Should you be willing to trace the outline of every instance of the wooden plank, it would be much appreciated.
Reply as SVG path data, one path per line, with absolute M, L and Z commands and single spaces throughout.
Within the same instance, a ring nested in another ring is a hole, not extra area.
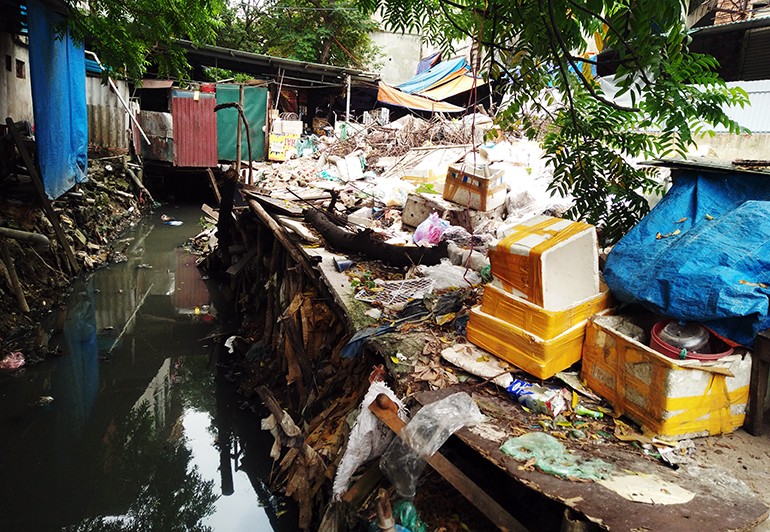
M 310 275 L 312 279 L 316 279 L 316 273 L 310 264 L 306 256 L 299 252 L 297 245 L 288 239 L 284 229 L 267 213 L 260 203 L 253 199 L 248 201 L 251 209 L 272 231 L 275 237 L 288 252 L 297 264 L 303 269 L 306 274 Z
M 211 207 L 206 204 L 201 205 L 201 210 L 208 216 L 216 222 L 214 223 L 218 222 L 219 218 L 219 213 Z
M 75 256 L 74 251 L 69 243 L 50 202 L 48 198 L 42 181 L 35 164 L 25 146 L 22 139 L 11 118 L 6 118 L 6 123 L 29 174 L 40 199 L 45 213 L 52 225 L 58 240 L 65 252 L 68 262 L 73 273 L 78 273 L 80 268 Z
M 313 234 L 305 225 L 303 222 L 283 216 L 276 216 L 277 220 L 281 225 L 295 233 L 298 236 L 304 241 L 313 244 L 319 243 L 320 239 Z
M 264 208 L 269 209 L 281 215 L 297 217 L 301 217 L 303 214 L 303 209 L 293 202 L 286 199 L 279 199 L 259 194 L 244 187 L 243 193 L 248 196 L 258 201 Z
M 750 530 L 768 517 L 768 509 L 759 499 L 736 489 L 729 481 L 717 482 L 713 476 L 701 474 L 702 469 L 696 467 L 691 475 L 685 466 L 676 471 L 657 463 L 646 460 L 639 455 L 616 445 L 591 445 L 589 450 L 577 443 L 571 451 L 581 455 L 590 452 L 589 458 L 597 458 L 614 465 L 617 471 L 635 472 L 642 475 L 652 475 L 663 481 L 678 485 L 695 495 L 691 502 L 670 505 L 633 502 L 595 482 L 576 482 L 552 476 L 530 468 L 519 468 L 523 464 L 499 451 L 503 441 L 491 441 L 463 427 L 454 435 L 483 458 L 508 474 L 513 481 L 550 499 L 559 502 L 609 530 L 710 530 L 719 522 L 719 530 Z M 452 393 L 462 390 L 470 392 L 484 414 L 490 416 L 490 422 L 500 427 L 508 426 L 518 415 L 507 415 L 519 406 L 493 392 L 473 392 L 469 387 L 461 385 L 414 395 L 417 402 L 423 405 L 431 403 Z M 571 446 L 567 439 L 564 445 Z
M 234 277 L 238 276 L 248 264 L 257 254 L 258 249 L 254 245 L 247 253 L 243 255 L 239 261 L 229 267 L 226 272 L 231 276 Z
M 216 199 L 217 205 L 221 205 L 222 197 L 213 172 L 211 168 L 207 168 L 207 173 Z
M 501 530 L 514 531 L 526 531 L 527 529 L 512 516 L 500 505 L 441 454 L 437 452 L 425 461 L 435 470 L 493 523 Z M 380 394 L 370 406 L 370 410 L 392 430 L 398 435 L 406 424 L 397 415 L 398 407 L 384 394 Z

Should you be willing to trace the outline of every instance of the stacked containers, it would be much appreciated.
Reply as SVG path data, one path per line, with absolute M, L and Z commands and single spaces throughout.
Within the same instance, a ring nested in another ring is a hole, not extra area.
M 514 227 L 489 252 L 494 282 L 486 287 L 481 305 L 472 309 L 467 336 L 470 341 L 541 379 L 546 379 L 580 360 L 587 319 L 611 306 L 609 293 L 600 289 L 596 229 L 588 224 L 545 216 L 537 216 Z

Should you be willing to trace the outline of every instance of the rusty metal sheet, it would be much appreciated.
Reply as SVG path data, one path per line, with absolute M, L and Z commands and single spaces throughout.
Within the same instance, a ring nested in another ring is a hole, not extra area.
M 103 84 L 101 78 L 86 76 L 86 83 L 89 147 L 103 149 L 109 149 L 116 153 L 127 153 L 129 145 L 129 118 L 124 108 L 111 88 L 107 85 Z M 116 86 L 125 101 L 129 99 L 128 84 L 122 80 L 115 80 Z
M 181 167 L 212 167 L 218 164 L 217 146 L 217 124 L 214 109 L 216 101 L 212 94 L 200 93 L 198 99 L 187 97 L 172 97 L 172 115 L 174 126 L 174 165 Z

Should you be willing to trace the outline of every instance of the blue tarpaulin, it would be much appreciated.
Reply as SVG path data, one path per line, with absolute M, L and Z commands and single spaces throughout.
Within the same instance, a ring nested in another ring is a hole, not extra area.
M 429 56 L 424 58 L 419 61 L 415 74 L 418 75 L 424 72 L 439 62 L 441 58 L 441 52 L 439 51 L 434 53 Z
M 88 140 L 85 80 L 85 60 L 83 48 L 74 42 L 67 31 L 60 39 L 56 30 L 64 19 L 39 0 L 29 0 L 28 5 L 30 71 L 33 105 L 37 158 L 46 192 L 51 199 L 59 197 L 74 185 L 87 180 L 87 154 Z
M 751 346 L 758 331 L 770 328 L 770 177 L 753 174 L 702 174 L 691 172 L 677 178 L 672 188 L 642 221 L 617 243 L 609 255 L 604 272 L 605 279 L 614 296 L 624 303 L 640 303 L 654 312 L 680 320 L 700 322 L 729 339 L 742 345 Z
M 447 76 L 464 68 L 471 70 L 465 58 L 459 58 L 448 61 L 442 62 L 417 75 L 396 87 L 403 92 L 410 94 L 421 92 Z

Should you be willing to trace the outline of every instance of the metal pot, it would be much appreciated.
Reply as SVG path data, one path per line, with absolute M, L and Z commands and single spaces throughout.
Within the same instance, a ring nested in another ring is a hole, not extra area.
M 685 349 L 689 352 L 709 352 L 707 348 L 710 336 L 709 330 L 697 323 L 681 323 L 673 320 L 664 326 L 659 335 L 661 340 L 674 347 L 681 349 Z

